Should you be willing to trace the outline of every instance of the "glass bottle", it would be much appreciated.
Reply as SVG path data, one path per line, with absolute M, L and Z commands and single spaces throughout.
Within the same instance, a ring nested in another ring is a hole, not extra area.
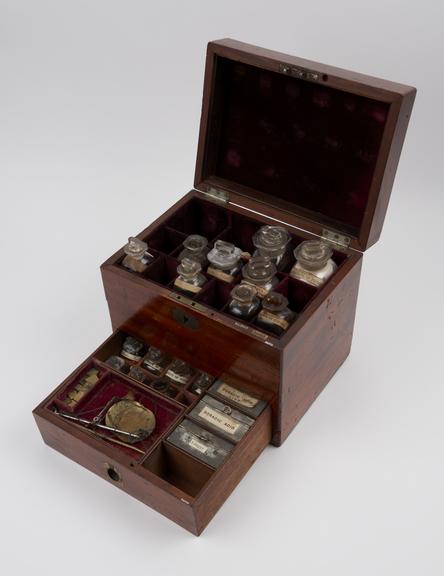
M 253 256 L 242 270 L 243 276 L 242 284 L 252 285 L 256 288 L 258 296 L 262 298 L 276 287 L 280 280 L 275 276 L 276 272 L 276 266 L 268 257 L 260 256 Z
M 158 348 L 151 346 L 148 351 L 144 358 L 142 363 L 142 367 L 146 369 L 151 373 L 155 375 L 160 375 L 169 363 L 171 358 L 165 352 Z
M 178 390 L 176 387 L 172 386 L 168 380 L 162 379 L 163 380 L 158 380 L 152 383 L 151 386 L 153 389 L 169 397 L 173 398 L 178 394 Z
M 171 364 L 168 369 L 165 376 L 171 381 L 175 383 L 183 386 L 187 384 L 194 374 L 195 372 L 190 365 L 183 361 L 179 359 L 175 359 Z
M 207 373 L 201 372 L 193 383 L 191 387 L 191 391 L 195 394 L 201 395 L 212 383 L 214 381 L 214 377 Z
M 179 254 L 178 259 L 180 262 L 185 258 L 189 258 L 198 261 L 201 265 L 203 267 L 207 265 L 207 255 L 209 250 L 208 246 L 208 242 L 207 238 L 197 234 L 195 235 L 191 235 L 186 238 L 183 243 L 184 248 Z
M 264 225 L 254 235 L 252 239 L 253 243 L 256 248 L 254 255 L 259 255 L 269 257 L 274 263 L 277 269 L 282 270 L 289 261 L 291 252 L 287 249 L 291 239 L 289 234 L 286 229 L 280 226 L 276 226 Z
M 259 313 L 255 323 L 265 329 L 272 332 L 277 335 L 283 334 L 288 328 L 296 317 L 296 314 L 288 308 L 288 299 L 280 293 L 275 292 L 271 292 L 262 299 L 262 309 Z
M 202 268 L 200 263 L 189 258 L 184 258 L 177 268 L 178 277 L 176 279 L 173 286 L 179 291 L 189 295 L 195 295 L 200 292 L 200 291 L 207 281 L 206 277 L 201 272 Z
M 208 254 L 208 261 L 211 263 L 207 270 L 207 273 L 212 276 L 225 282 L 232 282 L 241 269 L 243 264 L 241 258 L 242 250 L 231 243 L 221 240 L 217 240 L 214 245 L 214 247 Z
M 126 363 L 124 359 L 119 356 L 115 355 L 111 355 L 106 361 L 105 364 L 117 371 L 120 371 L 126 368 Z
M 260 308 L 260 301 L 257 295 L 257 291 L 254 286 L 247 284 L 240 284 L 235 286 L 231 292 L 231 300 L 228 305 L 228 313 L 246 320 L 248 320 L 252 318 Z
M 122 266 L 123 266 L 131 271 L 140 273 L 144 272 L 150 263 L 153 262 L 155 257 L 148 250 L 148 244 L 145 242 L 135 237 L 130 237 L 127 244 L 124 247 L 125 256 L 122 262 Z
M 121 356 L 131 361 L 136 362 L 142 359 L 144 348 L 144 344 L 136 339 L 130 336 L 125 338 L 123 343 L 121 352 Z
M 131 366 L 130 370 L 129 371 L 129 376 L 136 380 L 140 382 L 145 382 L 145 374 L 143 370 L 138 366 Z
M 317 287 L 323 285 L 332 275 L 336 271 L 337 267 L 336 263 L 332 260 L 333 251 L 330 245 L 325 242 L 316 240 L 302 242 L 294 251 L 296 263 L 290 272 L 290 276 L 308 284 Z

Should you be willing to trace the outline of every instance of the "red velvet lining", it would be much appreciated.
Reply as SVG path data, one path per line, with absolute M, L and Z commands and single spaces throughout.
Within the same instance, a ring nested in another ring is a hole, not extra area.
M 268 194 L 322 215 L 356 231 L 361 225 L 389 108 L 389 104 L 331 88 L 324 84 L 313 83 L 219 57 L 217 61 L 213 108 L 207 133 L 208 147 L 203 177 L 216 176 Z
M 73 413 L 86 419 L 91 420 L 100 413 L 100 412 L 113 397 L 123 398 L 131 391 L 134 395 L 135 399 L 153 412 L 156 418 L 156 427 L 152 434 L 145 440 L 136 443 L 134 446 L 146 452 L 160 437 L 162 437 L 181 411 L 181 408 L 170 403 L 166 399 L 158 397 L 148 391 L 142 390 L 116 375 L 109 373 L 103 377 L 97 385 L 89 394 L 85 401 L 77 406 Z M 117 444 L 112 444 L 117 448 L 134 457 L 135 451 Z M 109 433 L 103 430 L 98 430 L 102 434 L 113 437 L 112 433 Z M 73 384 L 69 384 L 66 389 L 70 388 Z M 104 423 L 104 417 L 101 422 Z

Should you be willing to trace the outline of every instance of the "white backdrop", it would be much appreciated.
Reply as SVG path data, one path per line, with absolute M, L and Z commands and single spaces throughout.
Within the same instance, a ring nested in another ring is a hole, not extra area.
M 306 576 L 443 575 L 443 545 L 444 492 L 442 248 L 443 193 L 442 177 L 444 113 L 443 34 L 444 3 L 437 1 L 407 2 L 399 0 L 348 1 L 212 1 L 0 0 L 0 229 L 3 260 L 0 286 L 2 390 L 0 450 L 2 466 L 0 478 L 2 541 L 1 563 L 4 574 L 78 575 L 95 572 L 110 574 L 202 575 L 296 573 Z M 43 445 L 31 416 L 31 410 L 111 332 L 99 271 L 100 263 L 192 187 L 200 111 L 206 41 L 227 36 L 303 57 L 415 85 L 418 94 L 381 240 L 365 256 L 352 354 L 280 450 L 269 447 L 200 538 L 196 538 L 122 492 Z

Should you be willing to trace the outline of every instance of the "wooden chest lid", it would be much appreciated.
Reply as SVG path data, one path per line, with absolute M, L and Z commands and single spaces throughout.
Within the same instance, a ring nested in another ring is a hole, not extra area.
M 222 40 L 208 43 L 200 133 L 194 187 L 205 192 L 213 190 L 227 193 L 230 201 L 319 235 L 331 232 L 339 233 L 355 249 L 364 250 L 376 242 L 380 235 L 401 150 L 416 92 L 414 88 L 274 52 L 232 40 Z

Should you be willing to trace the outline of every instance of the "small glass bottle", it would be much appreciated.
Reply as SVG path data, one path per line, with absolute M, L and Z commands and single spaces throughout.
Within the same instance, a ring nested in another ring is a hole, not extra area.
M 193 376 L 195 372 L 190 365 L 183 361 L 179 359 L 175 359 L 171 364 L 168 369 L 165 375 L 168 379 L 176 384 L 183 386 L 187 384 Z
M 136 380 L 140 382 L 145 382 L 145 374 L 143 370 L 138 366 L 131 366 L 130 370 L 129 371 L 129 376 Z
M 213 383 L 214 377 L 207 373 L 201 372 L 193 383 L 191 387 L 191 392 L 195 394 L 200 395 Z
M 148 250 L 148 244 L 145 242 L 135 237 L 130 237 L 124 248 L 125 256 L 122 262 L 122 266 L 133 272 L 143 273 L 151 262 L 153 262 L 155 258 Z
M 243 276 L 242 284 L 252 285 L 256 288 L 258 296 L 262 298 L 276 287 L 280 280 L 275 276 L 276 272 L 276 266 L 268 257 L 260 256 L 253 256 L 242 270 Z
M 191 235 L 186 238 L 183 243 L 184 248 L 179 254 L 178 259 L 180 262 L 185 258 L 189 258 L 198 261 L 201 265 L 203 267 L 207 265 L 207 255 L 209 250 L 208 245 L 208 239 L 200 235 L 194 234 L 196 235 Z
M 240 284 L 235 286 L 231 292 L 231 300 L 228 305 L 228 313 L 248 321 L 256 314 L 260 307 L 260 301 L 257 295 L 257 291 L 254 286 L 247 284 Z
M 136 339 L 130 336 L 125 338 L 123 343 L 121 352 L 121 356 L 131 361 L 136 362 L 142 359 L 144 348 L 144 344 Z
M 296 314 L 288 308 L 288 299 L 280 293 L 275 292 L 271 292 L 262 299 L 262 310 L 260 311 L 256 320 L 257 325 L 277 335 L 283 334 L 288 328 L 296 317 Z
M 148 351 L 144 358 L 142 363 L 142 367 L 146 369 L 151 373 L 155 375 L 160 375 L 169 363 L 171 358 L 165 352 L 158 348 L 151 346 Z
M 165 379 L 161 379 L 156 381 L 151 384 L 151 387 L 155 390 L 169 397 L 173 398 L 177 395 L 179 391 L 176 387 L 171 385 L 169 381 Z
M 214 245 L 214 247 L 208 254 L 208 261 L 211 263 L 207 270 L 208 274 L 218 279 L 228 283 L 232 282 L 241 269 L 243 264 L 241 258 L 242 250 L 231 243 L 221 240 L 217 240 Z
M 123 371 L 126 367 L 126 363 L 124 359 L 119 356 L 115 355 L 111 355 L 106 361 L 105 364 L 113 369 L 117 371 Z
M 202 268 L 200 263 L 189 258 L 184 258 L 177 268 L 178 277 L 176 279 L 173 286 L 179 291 L 192 296 L 200 292 L 200 291 L 207 281 L 206 277 L 201 272 Z
M 294 251 L 296 263 L 290 272 L 290 276 L 308 284 L 312 286 L 319 287 L 327 281 L 337 269 L 337 265 L 332 259 L 333 251 L 330 245 L 325 242 L 316 240 L 302 242 Z
M 291 252 L 287 249 L 291 239 L 289 234 L 286 229 L 280 226 L 276 226 L 264 225 L 253 236 L 253 243 L 256 248 L 254 255 L 259 255 L 269 257 L 274 263 L 278 270 L 282 270 L 289 261 Z

